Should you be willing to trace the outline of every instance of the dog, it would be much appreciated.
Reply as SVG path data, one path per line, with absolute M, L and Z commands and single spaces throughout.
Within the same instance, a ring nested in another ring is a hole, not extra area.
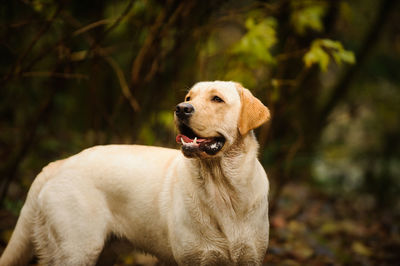
M 92 147 L 66 159 L 53 162 L 46 166 L 35 179 L 30 189 L 11 238 L 0 260 L 0 266 L 26 265 L 33 254 L 37 255 L 41 265 L 95 265 L 107 239 L 111 236 L 127 239 L 135 248 L 153 255 L 166 265 L 261 265 L 267 249 L 269 237 L 268 198 L 269 184 L 266 173 L 257 158 L 258 146 L 253 130 L 270 119 L 269 109 L 238 83 L 227 81 L 198 82 L 190 89 L 183 102 L 178 104 L 174 113 L 175 121 L 179 133 L 175 139 L 181 146 L 181 150 L 137 145 L 109 145 Z

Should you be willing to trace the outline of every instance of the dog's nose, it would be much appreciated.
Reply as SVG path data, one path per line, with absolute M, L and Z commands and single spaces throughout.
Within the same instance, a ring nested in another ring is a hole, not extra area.
M 177 105 L 175 111 L 176 115 L 180 118 L 186 118 L 193 114 L 195 110 L 193 106 L 191 104 L 184 102 Z

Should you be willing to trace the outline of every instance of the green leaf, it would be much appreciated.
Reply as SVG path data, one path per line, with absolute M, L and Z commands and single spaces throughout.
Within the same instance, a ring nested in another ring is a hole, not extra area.
M 327 48 L 340 50 L 344 48 L 340 42 L 329 39 L 318 39 L 318 40 L 323 47 Z
M 321 70 L 326 71 L 327 67 L 329 63 L 329 56 L 321 47 L 317 45 L 313 45 L 309 51 L 310 52 L 307 52 L 303 58 L 304 64 L 305 62 L 306 67 L 311 67 L 312 64 L 318 63 L 321 69 Z
M 258 23 L 252 18 L 248 18 L 245 23 L 246 27 L 248 31 L 241 39 L 232 49 L 231 53 L 237 55 L 242 56 L 244 60 L 248 62 L 253 64 L 257 62 L 269 63 L 273 63 L 275 62 L 274 58 L 269 51 L 277 41 L 276 33 L 275 26 L 276 28 L 276 23 L 275 19 L 271 18 L 263 19 Z
M 324 27 L 323 26 L 322 19 L 326 12 L 326 5 L 321 2 L 292 1 L 291 3 L 292 11 L 291 15 L 290 20 L 297 33 L 301 34 L 305 33 L 307 29 L 311 29 L 318 32 L 322 31 Z
M 354 53 L 351 51 L 343 50 L 340 55 L 342 60 L 343 61 L 347 63 L 354 64 L 356 61 Z
M 314 64 L 319 64 L 321 70 L 326 71 L 328 66 L 330 62 L 330 56 L 334 59 L 336 63 L 340 65 L 343 61 L 344 62 L 352 64 L 355 63 L 355 57 L 352 51 L 345 50 L 340 42 L 328 39 L 317 39 L 312 42 L 310 50 L 304 55 L 303 60 L 306 67 L 310 67 Z

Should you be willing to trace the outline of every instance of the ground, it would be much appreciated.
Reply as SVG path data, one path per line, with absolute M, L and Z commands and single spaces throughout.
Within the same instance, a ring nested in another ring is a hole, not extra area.
M 305 184 L 292 184 L 285 187 L 280 198 L 275 212 L 270 216 L 271 226 L 270 245 L 263 265 L 400 265 L 400 223 L 398 218 L 387 210 L 377 209 L 371 196 L 363 195 L 348 196 L 341 197 L 326 194 Z M 2 252 L 16 222 L 17 216 L 6 210 L 0 210 L 0 226 L 1 230 L 0 252 Z M 121 246 L 121 255 L 113 265 L 137 265 L 138 258 Z

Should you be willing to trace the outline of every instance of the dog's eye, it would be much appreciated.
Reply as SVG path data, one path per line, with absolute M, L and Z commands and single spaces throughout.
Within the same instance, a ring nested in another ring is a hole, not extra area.
M 188 95 L 185 100 L 186 101 L 190 101 L 190 99 L 191 99 Z
M 224 102 L 220 97 L 216 96 L 215 95 L 212 99 L 212 101 L 219 102 L 220 103 Z

